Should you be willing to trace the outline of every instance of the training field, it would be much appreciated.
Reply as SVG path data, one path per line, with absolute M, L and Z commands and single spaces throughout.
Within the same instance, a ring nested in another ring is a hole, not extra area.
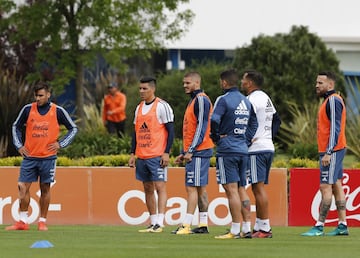
M 49 225 L 49 232 L 38 232 L 35 226 L 31 226 L 31 231 L 6 231 L 2 228 L 0 232 L 0 258 L 24 258 L 28 257 L 35 258 L 65 258 L 80 257 L 89 258 L 96 257 L 101 258 L 124 257 L 220 257 L 228 258 L 233 257 L 239 257 L 244 258 L 248 257 L 301 258 L 333 258 L 344 257 L 348 258 L 359 257 L 360 245 L 360 228 L 350 228 L 350 236 L 328 237 L 300 237 L 301 232 L 307 231 L 310 227 L 273 227 L 274 238 L 270 239 L 240 239 L 222 240 L 214 239 L 214 236 L 225 232 L 228 227 L 218 226 L 210 227 L 210 234 L 202 235 L 174 235 L 169 232 L 175 229 L 175 226 L 167 226 L 163 233 L 138 233 L 137 230 L 143 228 L 138 226 L 56 226 Z M 29 248 L 34 242 L 46 240 L 53 244 L 53 248 Z M 331 231 L 332 227 L 326 227 L 325 232 Z

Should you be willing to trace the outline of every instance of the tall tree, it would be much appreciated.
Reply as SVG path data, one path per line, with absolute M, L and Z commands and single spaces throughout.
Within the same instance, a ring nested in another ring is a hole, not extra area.
M 334 52 L 326 47 L 325 43 L 317 36 L 309 32 L 307 27 L 301 26 L 292 26 L 290 33 L 285 34 L 279 33 L 272 36 L 267 36 L 261 35 L 257 38 L 253 38 L 251 44 L 236 50 L 233 66 L 241 71 L 250 68 L 258 70 L 263 73 L 265 80 L 264 90 L 270 94 L 283 120 L 287 121 L 291 120 L 291 115 L 286 101 L 291 101 L 295 103 L 300 107 L 306 102 L 316 102 L 315 83 L 317 73 L 323 70 L 331 70 L 338 74 L 339 80 L 337 87 L 338 90 L 345 94 L 345 88 L 343 76 L 339 69 L 339 62 Z
M 24 40 L 22 40 L 12 44 L 10 41 L 11 36 L 16 33 L 16 29 L 8 20 L 6 15 L 15 5 L 14 3 L 10 2 L 5 3 L 0 0 L 1 5 L 0 12 L 0 59 L 1 69 L 8 71 L 10 73 L 14 73 L 15 77 L 20 81 L 30 73 L 34 71 L 35 56 L 37 43 L 35 42 L 30 44 Z
M 193 14 L 189 9 L 180 10 L 179 5 L 190 0 L 29 0 L 17 5 L 11 5 L 16 1 L 0 0 L 0 6 L 5 18 L 1 22 L 13 25 L 14 32 L 9 39 L 13 43 L 25 41 L 31 44 L 36 43 L 37 49 L 36 59 L 37 73 L 30 76 L 28 80 L 38 80 L 44 67 L 52 69 L 54 77 L 52 83 L 56 90 L 61 88 L 72 79 L 76 81 L 76 115 L 81 120 L 84 116 L 83 106 L 84 102 L 83 79 L 83 68 L 93 60 L 96 54 L 102 54 L 111 65 L 116 66 L 122 65 L 123 58 L 135 55 L 149 56 L 152 50 L 161 48 L 166 40 L 178 39 L 192 21 Z

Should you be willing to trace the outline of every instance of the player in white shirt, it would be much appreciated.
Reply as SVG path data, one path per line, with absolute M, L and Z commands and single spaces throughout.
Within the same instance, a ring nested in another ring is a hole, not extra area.
M 255 111 L 258 123 L 258 128 L 249 147 L 249 161 L 247 171 L 256 203 L 256 219 L 252 236 L 254 238 L 272 238 L 272 233 L 270 225 L 268 207 L 268 198 L 265 190 L 264 185 L 268 183 L 269 174 L 275 150 L 273 140 L 280 126 L 281 121 L 270 98 L 261 88 L 264 81 L 262 74 L 254 70 L 249 70 L 244 72 L 241 82 L 241 89 L 245 92 Z

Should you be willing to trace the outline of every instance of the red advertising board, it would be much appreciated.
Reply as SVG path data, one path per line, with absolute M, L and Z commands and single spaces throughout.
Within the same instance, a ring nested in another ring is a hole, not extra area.
M 319 214 L 319 207 L 321 200 L 321 195 L 319 191 L 320 178 L 319 175 L 320 171 L 317 169 L 293 168 L 290 172 L 289 201 L 289 226 L 313 226 L 317 219 Z M 347 220 L 348 225 L 353 226 L 360 226 L 360 170 L 356 169 L 345 169 L 343 179 L 342 177 L 342 182 L 345 193 Z M 326 225 L 337 225 L 338 219 L 334 198 L 326 220 Z
M 93 224 L 136 225 L 149 223 L 142 183 L 135 179 L 135 173 L 133 168 L 123 167 L 57 167 L 56 174 L 56 180 L 51 189 L 52 197 L 48 215 L 48 224 Z M 269 197 L 269 208 L 271 225 L 286 226 L 288 218 L 287 195 L 287 169 L 272 169 L 270 176 L 270 184 L 266 187 Z M 168 198 L 165 219 L 166 225 L 176 225 L 182 222 L 186 214 L 186 192 L 184 182 L 184 168 L 169 168 L 167 188 Z M 0 167 L 0 224 L 9 224 L 18 219 L 17 180 L 19 171 L 19 167 Z M 226 225 L 231 223 L 231 217 L 228 211 L 228 203 L 223 189 L 216 184 L 215 168 L 210 168 L 209 183 L 207 189 L 209 200 L 209 225 Z M 34 183 L 31 189 L 30 221 L 34 222 L 38 219 L 39 213 L 38 199 L 39 195 L 38 185 Z M 254 199 L 249 185 L 247 190 L 251 199 L 252 218 L 254 223 L 256 209 Z M 196 215 L 193 224 L 198 224 Z

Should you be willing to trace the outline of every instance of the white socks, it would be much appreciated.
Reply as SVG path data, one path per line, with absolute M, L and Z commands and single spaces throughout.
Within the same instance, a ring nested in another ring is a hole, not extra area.
M 27 224 L 28 222 L 28 211 L 21 211 L 19 212 L 20 218 L 20 220 Z

